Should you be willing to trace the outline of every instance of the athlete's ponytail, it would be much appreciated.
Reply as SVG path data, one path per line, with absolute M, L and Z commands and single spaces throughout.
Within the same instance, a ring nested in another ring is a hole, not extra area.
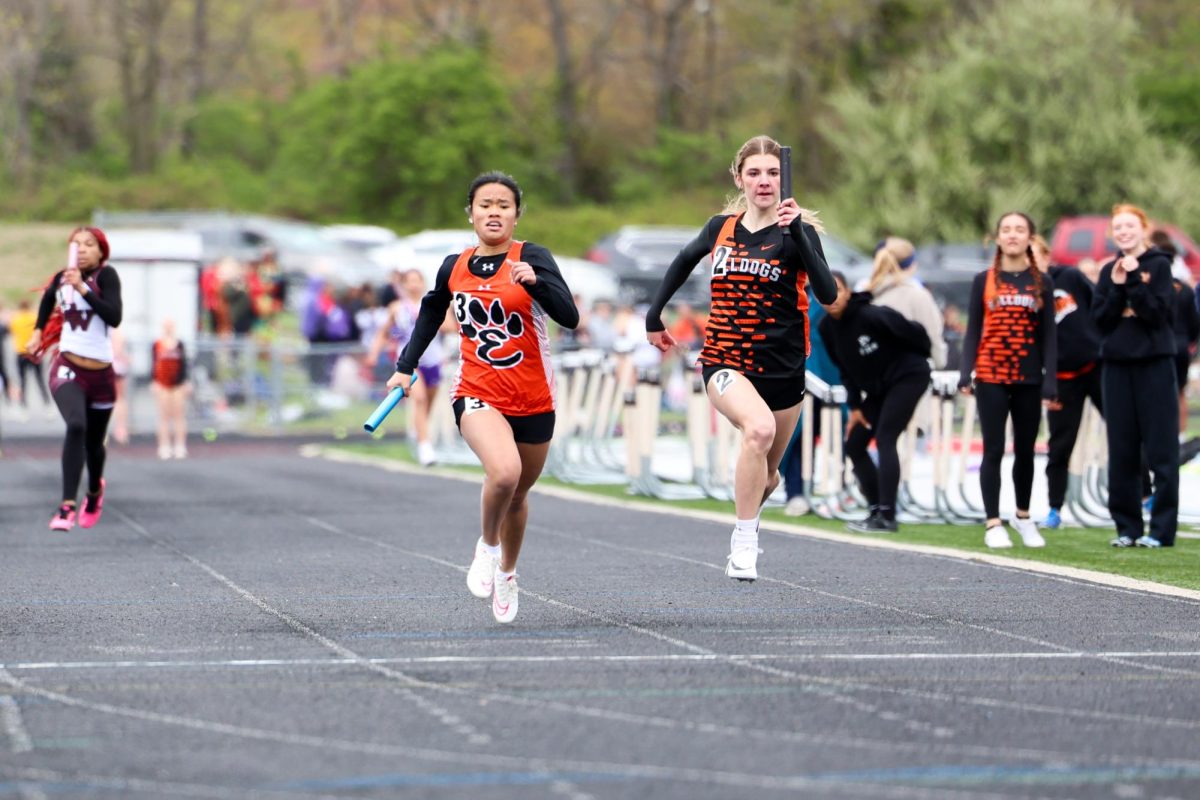
M 867 290 L 872 293 L 876 292 L 887 279 L 903 275 L 904 271 L 913 265 L 915 261 L 915 249 L 911 242 L 898 237 L 888 237 L 877 245 L 874 257 L 874 265 L 872 273 L 868 281 Z

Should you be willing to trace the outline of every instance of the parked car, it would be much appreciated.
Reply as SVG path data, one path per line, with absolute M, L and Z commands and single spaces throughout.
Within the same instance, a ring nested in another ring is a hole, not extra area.
M 661 226 L 624 226 L 600 239 L 588 252 L 587 260 L 606 266 L 617 279 L 619 287 L 618 303 L 634 305 L 650 302 L 668 267 L 679 251 L 697 235 L 698 229 L 692 228 Z M 706 305 L 709 298 L 709 281 L 710 259 L 706 256 L 675 295 L 677 299 L 697 305 Z
M 374 248 L 390 244 L 398 240 L 398 235 L 393 231 L 385 227 L 371 225 L 339 224 L 322 227 L 321 233 L 328 240 L 345 248 L 365 253 Z
M 349 285 L 365 282 L 378 283 L 386 279 L 386 271 L 364 256 L 327 239 L 322 233 L 322 226 L 299 221 L 262 215 L 248 215 L 214 211 L 185 210 L 181 211 L 143 211 L 121 212 L 98 211 L 93 215 L 94 223 L 102 227 L 131 227 L 192 230 L 200 234 L 202 242 L 202 258 L 208 264 L 229 256 L 245 263 L 258 260 L 268 251 L 274 251 L 281 270 L 292 284 L 302 282 L 308 277 L 318 275 Z
M 1052 263 L 1073 266 L 1086 257 L 1101 263 L 1110 260 L 1118 251 L 1110 236 L 1110 217 L 1102 215 L 1085 215 L 1060 218 L 1050 237 Z M 1170 235 L 1184 261 L 1194 276 L 1200 278 L 1200 248 L 1188 235 L 1173 224 L 1152 221 L 1152 227 L 1164 230 Z
M 555 260 L 572 294 L 580 296 L 580 312 L 588 311 L 599 299 L 615 302 L 619 294 L 619 282 L 610 270 L 589 260 L 576 258 L 555 256 Z
M 930 291 L 941 306 L 956 305 L 961 311 L 968 308 L 971 286 L 976 274 L 991 266 L 994 250 L 981 242 L 962 242 L 957 243 L 925 243 L 916 247 L 916 266 L 915 277 Z
M 418 268 L 422 273 L 428 286 L 432 288 L 438 269 L 448 255 L 458 253 L 477 244 L 478 240 L 472 229 L 431 229 L 400 238 L 389 244 L 374 248 L 367 252 L 367 257 L 386 270 Z

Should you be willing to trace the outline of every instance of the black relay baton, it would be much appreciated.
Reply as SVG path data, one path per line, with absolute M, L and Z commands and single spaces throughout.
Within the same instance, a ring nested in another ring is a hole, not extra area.
M 781 146 L 780 165 L 780 202 L 792 197 L 791 146 Z M 783 230 L 783 235 L 790 235 L 790 228 L 786 226 Z

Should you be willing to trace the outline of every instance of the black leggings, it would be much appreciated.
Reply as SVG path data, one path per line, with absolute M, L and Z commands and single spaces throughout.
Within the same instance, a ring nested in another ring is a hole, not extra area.
M 1013 447 L 1014 461 L 1012 473 L 1017 509 L 1029 510 L 1034 474 L 1034 447 L 1041 421 L 1041 386 L 1036 384 L 1003 384 L 978 382 L 974 388 L 983 442 L 983 457 L 980 469 L 980 485 L 987 519 L 998 519 L 1001 487 L 1001 465 L 1005 450 L 1007 421 L 1011 413 L 1013 425 Z
M 897 446 L 898 437 L 905 431 L 921 399 L 929 388 L 929 374 L 925 373 L 907 377 L 876 396 L 868 396 L 861 409 L 872 428 L 857 427 L 846 437 L 845 452 L 852 462 L 861 489 L 872 508 L 876 508 L 888 519 L 895 519 L 896 499 L 901 472 Z M 867 450 L 872 437 L 876 443 L 879 463 L 877 469 Z
M 1069 461 L 1076 443 L 1086 400 L 1090 399 L 1096 408 L 1103 414 L 1103 405 L 1101 381 L 1101 367 L 1097 364 L 1092 370 L 1075 378 L 1058 380 L 1058 399 L 1062 406 L 1061 410 L 1048 412 L 1049 443 L 1046 470 L 1049 504 L 1052 509 L 1061 509 L 1064 503 L 1067 489 Z
M 112 409 L 90 409 L 83 389 L 75 383 L 67 383 L 58 388 L 52 395 L 66 423 L 66 434 L 62 454 L 62 472 L 63 500 L 73 500 L 77 498 L 85 457 L 88 469 L 88 493 L 95 494 L 100 491 L 106 455 L 105 440 Z
M 33 373 L 33 382 L 37 387 L 44 401 L 49 404 L 50 400 L 45 381 L 42 376 L 41 364 L 19 355 L 17 359 L 17 367 L 23 404 L 28 405 L 27 374 Z

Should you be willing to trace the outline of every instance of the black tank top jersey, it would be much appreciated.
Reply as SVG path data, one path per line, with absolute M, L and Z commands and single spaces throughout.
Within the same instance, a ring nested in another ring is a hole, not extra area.
M 705 342 L 698 360 L 705 364 L 731 367 L 744 374 L 765 377 L 791 377 L 803 374 L 808 351 L 807 276 L 799 246 L 775 224 L 751 233 L 738 220 L 731 226 L 727 225 L 730 216 L 717 215 L 704 228 L 704 238 L 713 257 L 710 275 L 712 302 Z M 821 252 L 819 240 L 813 231 L 809 238 L 817 252 Z M 723 228 L 729 235 L 722 240 Z

